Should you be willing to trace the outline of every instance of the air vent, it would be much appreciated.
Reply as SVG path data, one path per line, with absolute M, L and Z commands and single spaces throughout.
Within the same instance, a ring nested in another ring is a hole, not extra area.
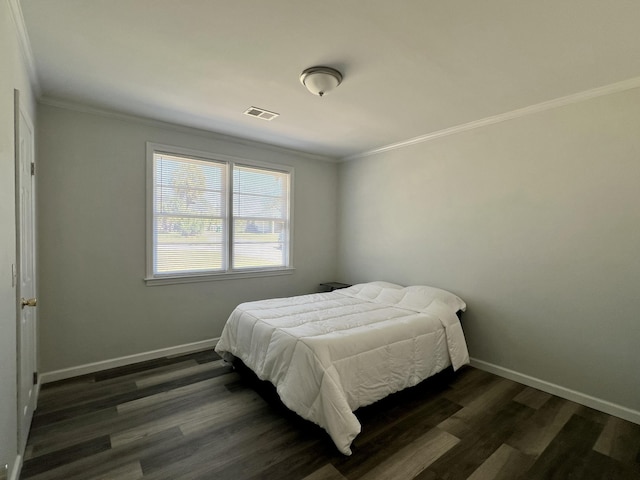
M 279 116 L 279 114 L 274 112 L 269 111 L 256 107 L 252 106 L 245 111 L 244 114 L 250 116 L 258 118 L 265 120 L 270 121 Z

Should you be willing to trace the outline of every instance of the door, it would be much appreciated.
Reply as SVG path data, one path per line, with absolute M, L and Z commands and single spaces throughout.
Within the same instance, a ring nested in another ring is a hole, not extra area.
M 34 131 L 32 123 L 20 105 L 19 92 L 15 90 L 15 141 L 16 163 L 16 186 L 17 250 L 18 259 L 17 282 L 17 363 L 18 367 L 17 374 L 18 441 L 19 453 L 23 453 L 27 440 L 30 426 L 37 399 L 35 389 L 37 382 L 37 351 L 36 334 L 37 322 L 36 307 L 35 200 L 34 175 L 35 171 L 34 154 Z

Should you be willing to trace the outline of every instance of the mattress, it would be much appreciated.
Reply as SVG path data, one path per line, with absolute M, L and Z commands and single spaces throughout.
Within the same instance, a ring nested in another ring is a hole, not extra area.
M 465 302 L 449 292 L 424 286 L 402 287 L 382 282 L 371 282 L 331 292 L 257 301 L 240 304 L 230 315 L 215 349 L 227 361 L 237 357 L 261 379 L 273 383 L 282 401 L 288 408 L 325 429 L 341 452 L 350 456 L 352 440 L 361 432 L 361 425 L 353 412 L 392 393 L 414 385 L 451 366 L 455 369 L 469 362 L 467 347 L 456 311 L 465 309 Z

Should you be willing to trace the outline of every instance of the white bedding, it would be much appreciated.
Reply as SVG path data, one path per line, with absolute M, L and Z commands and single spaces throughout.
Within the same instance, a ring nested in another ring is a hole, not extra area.
M 451 365 L 456 369 L 469 361 L 466 343 L 455 311 L 465 307 L 464 302 L 451 294 L 460 301 L 446 302 L 423 295 L 422 287 L 397 287 L 381 282 L 373 282 L 331 292 L 245 303 L 238 306 L 230 316 L 215 349 L 225 359 L 239 358 L 261 378 L 274 384 L 283 403 L 302 417 L 319 425 L 327 431 L 341 452 L 350 456 L 352 442 L 362 428 L 353 411 L 383 398 L 389 394 L 414 385 Z

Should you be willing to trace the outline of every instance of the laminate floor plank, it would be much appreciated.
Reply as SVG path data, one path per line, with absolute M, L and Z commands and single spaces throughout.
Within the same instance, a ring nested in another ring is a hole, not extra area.
M 148 408 L 165 404 L 179 398 L 194 395 L 205 391 L 212 395 L 218 394 L 218 390 L 211 387 L 223 386 L 228 391 L 227 385 L 230 379 L 225 375 L 197 382 L 180 387 L 164 391 L 154 394 L 146 396 L 117 405 L 116 409 L 120 414 L 137 410 Z
M 414 426 L 419 427 L 423 425 L 427 428 L 432 428 L 459 411 L 461 407 L 445 398 L 437 397 L 419 397 L 420 402 L 409 409 L 404 402 L 398 403 L 391 409 L 373 417 L 368 415 L 358 416 L 363 427 L 363 431 L 354 439 L 354 446 L 366 445 L 374 442 L 381 443 L 379 438 L 395 438 L 403 433 L 412 431 Z
M 231 420 L 216 427 L 188 435 L 184 435 L 173 443 L 169 448 L 143 454 L 140 460 L 143 470 L 147 474 L 169 468 L 178 462 L 186 461 L 183 464 L 198 463 L 198 454 L 205 458 L 223 454 L 225 450 L 237 448 L 241 449 L 243 445 L 248 439 L 260 437 L 266 432 L 284 423 L 285 419 L 268 415 L 266 406 L 262 406 L 241 417 Z
M 109 407 L 114 407 L 119 404 L 182 386 L 229 373 L 232 367 L 221 367 L 216 369 L 186 376 L 160 384 L 142 388 L 137 388 L 123 392 L 116 391 L 106 396 L 76 406 L 72 405 L 66 408 L 49 412 L 44 412 L 38 415 L 37 422 L 39 426 L 57 422 L 69 418 Z
M 176 354 L 167 356 L 166 358 L 171 361 L 175 359 L 182 359 L 186 358 L 193 359 L 199 363 L 206 363 L 212 361 L 216 361 L 221 359 L 221 356 L 212 349 L 207 349 L 199 351 L 185 354 L 181 353 Z
M 220 439 L 210 444 L 208 448 L 200 449 L 195 453 L 182 461 L 171 464 L 164 468 L 145 474 L 145 479 L 152 480 L 189 480 L 219 478 L 226 478 L 233 479 L 248 478 L 254 474 L 253 470 L 259 465 L 264 468 L 269 461 L 274 463 L 290 455 L 295 448 L 301 448 L 296 440 L 299 436 L 299 432 L 286 427 L 286 422 L 282 419 L 274 419 L 273 423 L 258 436 L 253 435 L 245 437 L 241 448 L 237 448 L 237 443 L 232 447 Z
M 468 431 L 458 444 L 437 460 L 429 469 L 435 473 L 441 478 L 451 480 L 465 480 L 495 453 L 494 452 L 505 442 L 522 423 L 532 416 L 535 411 L 529 407 L 516 402 L 512 401 L 491 416 L 482 416 L 482 421 L 473 421 L 473 431 Z
M 47 431 L 38 431 L 29 436 L 29 441 L 34 448 L 32 455 L 40 455 L 58 449 L 70 446 L 80 441 L 87 441 L 93 438 L 107 434 L 117 435 L 142 425 L 160 421 L 168 416 L 177 414 L 210 402 L 216 399 L 223 400 L 229 394 L 223 386 L 210 386 L 208 389 L 168 400 L 160 404 L 151 405 L 146 408 L 131 411 L 119 414 L 116 408 L 110 408 L 87 414 L 78 415 L 50 425 Z
M 263 477 L 264 473 L 276 465 L 292 464 L 297 456 L 310 448 L 315 450 L 317 444 L 326 442 L 326 440 L 316 435 L 311 438 L 306 436 L 303 431 L 296 429 L 288 429 L 281 432 L 276 432 L 269 442 L 261 442 L 259 438 L 251 449 L 251 453 L 240 456 L 235 462 L 230 462 L 223 468 L 218 468 L 209 472 L 218 478 L 248 478 Z M 206 480 L 212 477 L 204 475 L 197 480 Z M 279 448 L 274 449 L 270 446 L 276 444 Z
M 523 391 L 514 398 L 514 400 L 536 410 L 542 407 L 552 396 L 551 394 L 535 389 L 531 387 L 526 387 Z
M 215 469 L 239 456 L 252 454 L 244 448 L 256 441 L 269 442 L 269 436 L 284 429 L 288 422 L 287 418 L 275 413 L 269 405 L 260 399 L 249 404 L 252 408 L 247 408 L 247 404 L 238 403 L 239 409 L 235 415 L 227 415 L 220 418 L 218 422 L 196 428 L 182 438 L 173 445 L 173 452 L 159 452 L 143 457 L 141 461 L 146 478 L 179 478 L 185 471 L 194 476 Z M 238 416 L 238 412 L 248 410 L 245 414 Z
M 23 465 L 22 474 L 25 477 L 31 477 L 44 472 L 57 468 L 62 465 L 72 463 L 75 459 L 93 455 L 97 453 L 109 450 L 111 448 L 109 436 L 104 436 L 95 438 L 85 442 L 77 443 L 70 447 L 59 449 L 50 453 L 26 460 Z
M 103 382 L 111 380 L 117 380 L 120 378 L 128 378 L 133 375 L 140 376 L 149 371 L 160 371 L 164 367 L 175 365 L 175 362 L 171 359 L 164 357 L 162 358 L 154 359 L 114 368 L 98 372 L 92 375 L 95 379 L 96 382 Z M 183 357 L 181 361 L 192 363 L 193 358 Z
M 107 472 L 87 478 L 87 480 L 111 480 L 115 478 L 119 480 L 140 480 L 143 476 L 142 470 L 138 462 L 135 462 L 123 465 Z
M 96 401 L 101 402 L 107 397 L 115 393 L 122 394 L 130 392 L 134 392 L 139 389 L 133 380 L 126 380 L 116 384 L 104 385 L 93 382 L 75 386 L 74 389 L 64 389 L 60 392 L 56 392 L 55 396 L 50 396 L 50 399 L 39 397 L 39 404 L 38 408 L 39 414 L 34 420 L 32 427 L 36 429 L 58 420 L 58 412 L 71 410 L 83 405 L 89 404 Z M 45 392 L 52 390 L 46 385 L 41 389 Z
M 375 467 L 382 459 L 390 457 L 428 433 L 435 430 L 442 419 L 453 414 L 461 407 L 454 404 L 447 399 L 437 397 L 425 401 L 424 409 L 420 409 L 409 415 L 405 412 L 398 421 L 393 421 L 386 425 L 378 425 L 373 422 L 363 424 L 365 434 L 363 438 L 357 437 L 352 448 L 354 452 L 350 457 L 339 457 L 334 464 L 348 479 L 359 478 Z
M 450 387 L 444 394 L 445 397 L 463 406 L 466 406 L 478 398 L 478 392 L 484 392 L 488 389 L 495 383 L 502 382 L 501 378 L 483 371 L 469 367 L 464 367 L 455 373 L 460 376 L 456 377 L 456 381 L 451 383 Z
M 499 448 L 468 477 L 467 480 L 513 480 L 529 469 L 535 460 L 535 456 L 525 455 L 518 450 L 503 443 Z
M 107 472 L 95 476 L 87 477 L 86 480 L 112 480 L 116 479 L 121 480 L 139 480 L 143 478 L 143 473 L 139 463 L 137 462 L 132 462 L 132 463 L 121 466 Z
M 384 459 L 360 478 L 362 480 L 410 480 L 414 478 L 459 443 L 460 439 L 438 428 L 434 428 L 391 456 Z
M 184 434 L 207 425 L 220 423 L 221 419 L 231 418 L 235 415 L 239 415 L 252 408 L 251 402 L 259 398 L 254 392 L 248 391 L 241 394 L 220 396 L 212 398 L 206 396 L 204 402 L 193 402 L 186 408 L 180 408 L 174 413 L 160 417 L 156 415 L 150 416 L 146 414 L 144 422 L 138 422 L 134 427 L 111 434 L 111 443 L 114 447 L 128 443 L 150 434 L 175 427 L 179 427 Z
M 527 455 L 538 456 L 543 452 L 564 426 L 580 407 L 579 405 L 573 402 L 556 397 L 552 397 L 511 435 L 506 443 Z
M 196 360 L 191 359 L 174 363 L 168 363 L 156 368 L 148 368 L 141 371 L 119 376 L 110 376 L 98 382 L 95 378 L 95 374 L 83 376 L 84 381 L 60 385 L 56 384 L 44 384 L 40 398 L 43 402 L 42 413 L 63 409 L 82 404 L 105 396 L 116 391 L 123 392 L 137 389 L 136 382 L 144 380 L 150 376 L 179 371 L 182 375 L 187 367 L 200 365 Z
M 327 464 L 302 479 L 303 480 L 347 480 L 340 472 L 335 469 L 332 464 Z
M 28 443 L 29 447 L 27 459 L 44 455 L 54 451 L 92 440 L 101 436 L 108 435 L 114 427 L 114 423 L 120 420 L 116 408 L 109 408 L 76 417 L 71 417 L 58 424 L 48 425 L 46 429 L 42 429 L 30 432 Z
M 336 468 L 331 462 L 331 458 L 336 458 L 341 454 L 336 451 L 334 445 L 330 442 L 325 442 L 319 439 L 316 442 L 308 441 L 306 447 L 298 451 L 295 456 L 290 456 L 277 463 L 254 474 L 249 480 L 274 479 L 285 479 L 322 478 L 326 476 L 328 479 L 343 480 L 347 478 L 341 473 Z
M 494 382 L 481 394 L 476 396 L 474 400 L 437 426 L 459 438 L 465 437 L 470 431 L 474 431 L 477 424 L 481 424 L 485 422 L 487 418 L 492 417 L 496 411 L 500 411 L 503 407 L 512 403 L 513 398 L 525 388 L 521 385 L 506 379 L 500 379 Z
M 174 365 L 177 359 L 184 362 L 195 361 L 198 363 L 204 363 L 216 360 L 220 360 L 220 356 L 212 350 L 206 350 L 198 352 L 163 357 L 120 367 L 117 367 L 93 374 L 96 382 L 101 382 L 113 378 L 124 377 L 133 374 L 139 374 L 151 370 L 159 370 L 164 366 Z
M 78 456 L 67 463 L 30 477 L 21 475 L 20 479 L 29 480 L 85 480 L 92 477 L 98 477 L 102 475 L 106 475 L 111 471 L 132 463 L 138 462 L 143 453 L 169 449 L 183 437 L 179 429 L 165 430 L 159 434 L 146 437 L 123 448 L 113 448 L 86 456 Z M 117 480 L 117 476 L 112 479 Z
M 576 411 L 576 415 L 603 426 L 607 423 L 611 416 L 605 413 L 583 405 L 579 405 Z
M 574 478 L 596 478 L 602 480 L 636 480 L 640 479 L 640 467 L 622 463 L 610 457 L 591 450 L 586 456 L 585 461 L 581 464 L 582 469 L 572 472 Z
M 190 375 L 197 374 L 218 369 L 225 366 L 225 362 L 223 360 L 219 360 L 200 364 L 194 361 L 194 365 L 183 369 L 166 372 L 156 373 L 141 379 L 135 381 L 137 387 L 140 388 L 162 384 Z
M 624 463 L 637 464 L 640 466 L 640 426 L 619 418 L 614 417 L 610 417 L 595 445 L 594 450 Z
M 350 480 L 392 478 L 396 480 L 521 480 L 538 479 L 621 480 L 640 479 L 640 426 L 468 366 L 454 374 L 450 370 L 354 412 L 362 424 L 362 433 L 353 441 L 351 457 L 340 454 L 325 431 L 288 410 L 277 397 L 274 387 L 224 363 L 213 350 L 173 356 L 44 385 L 28 441 L 21 480 Z
M 578 415 L 574 414 L 537 459 L 524 478 L 535 480 L 545 480 L 578 478 L 584 473 L 587 458 L 603 429 L 602 425 Z M 600 478 L 596 474 L 593 478 Z

